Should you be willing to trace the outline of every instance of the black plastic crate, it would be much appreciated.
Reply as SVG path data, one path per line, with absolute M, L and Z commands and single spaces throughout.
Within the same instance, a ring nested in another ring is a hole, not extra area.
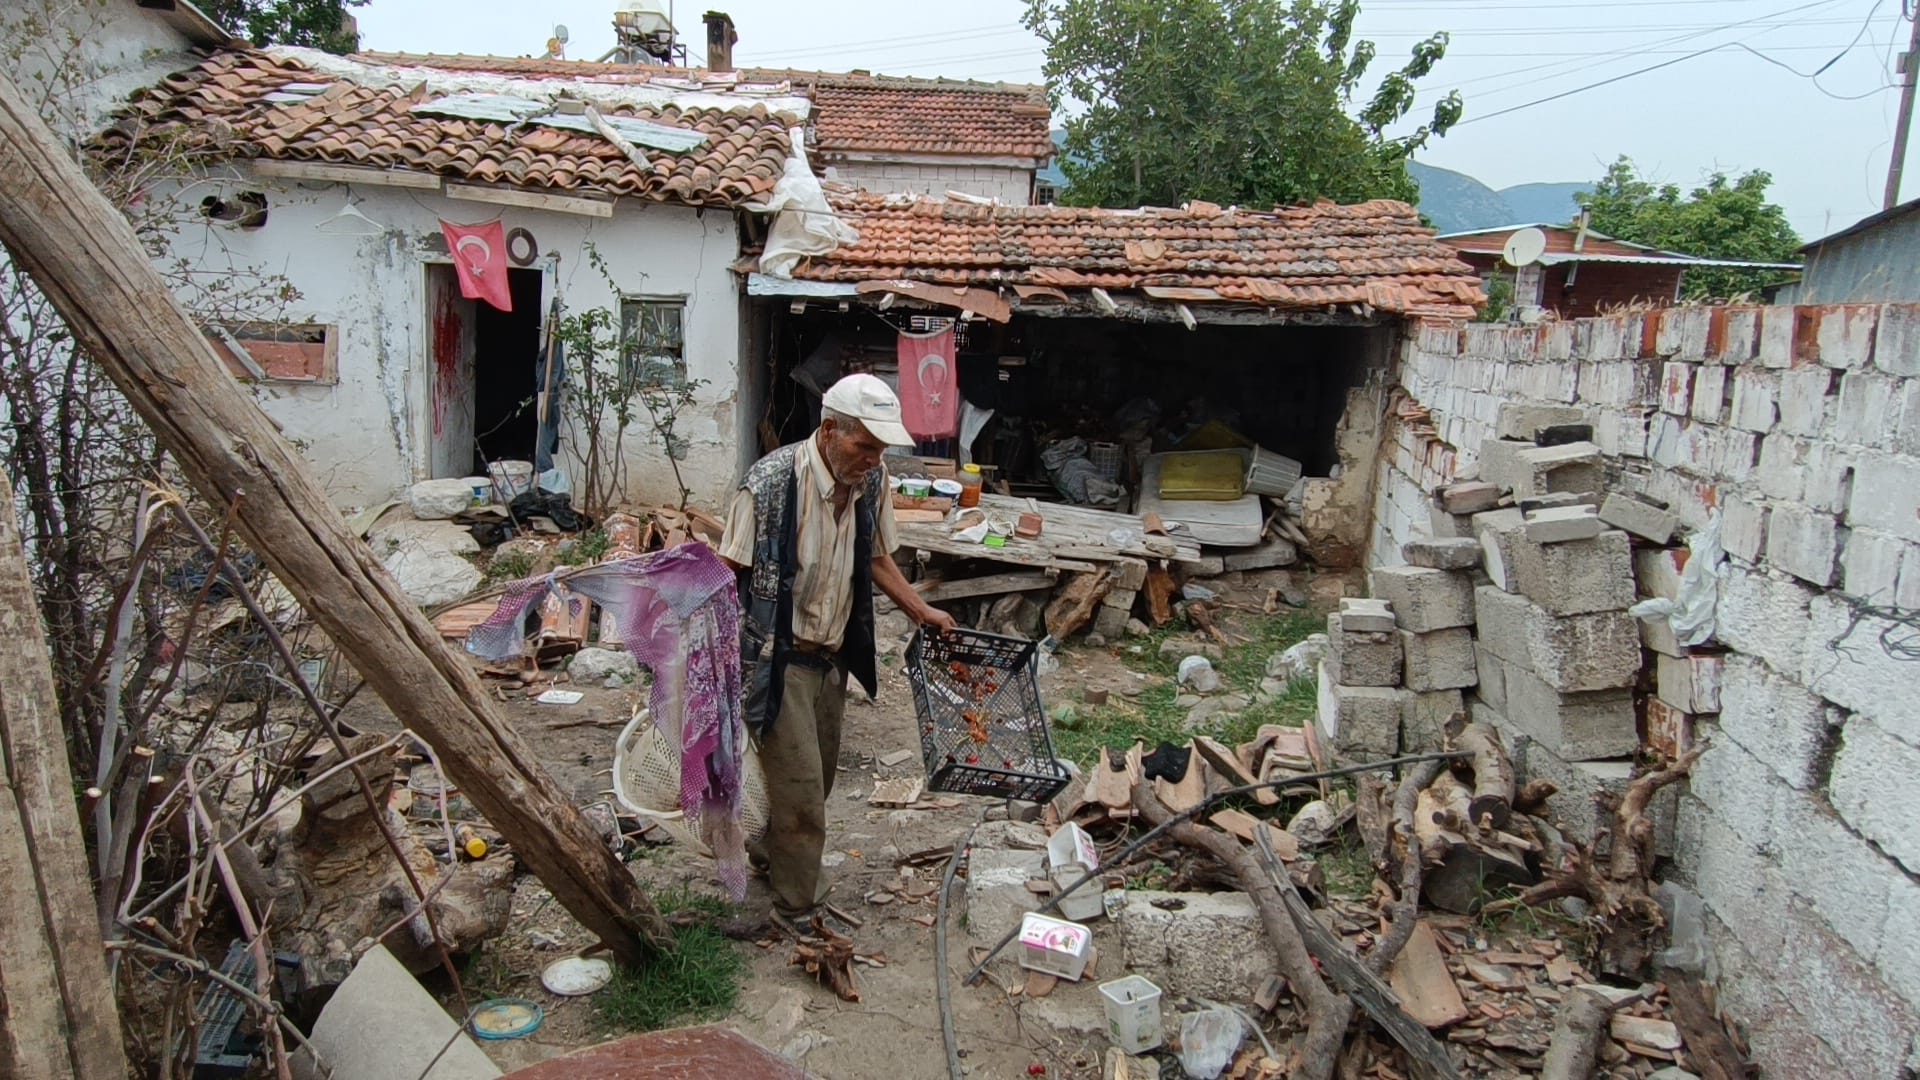
M 1038 690 L 1036 642 L 959 628 L 942 634 L 917 633 L 906 651 L 906 668 L 913 690 L 929 790 L 1045 802 L 1066 786 L 1070 777 L 1054 756 L 1050 733 Z

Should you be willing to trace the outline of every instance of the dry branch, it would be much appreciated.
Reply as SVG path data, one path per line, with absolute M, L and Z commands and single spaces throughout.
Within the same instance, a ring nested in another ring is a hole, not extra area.
M 1497 734 L 1485 724 L 1469 723 L 1453 739 L 1454 747 L 1470 753 L 1473 782 L 1469 819 L 1478 827 L 1505 828 L 1510 817 L 1515 791 L 1514 768 Z
M 1608 1022 L 1612 1012 L 1612 1005 L 1606 998 L 1590 990 L 1576 988 L 1559 1010 L 1549 1050 L 1543 1062 L 1540 1080 L 1587 1080 L 1592 1074 L 1596 1055 L 1601 1044 L 1607 1037 Z

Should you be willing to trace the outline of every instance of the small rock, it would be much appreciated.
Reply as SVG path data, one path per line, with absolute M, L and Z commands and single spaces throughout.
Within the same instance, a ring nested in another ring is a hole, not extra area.
M 627 679 L 616 673 L 610 673 L 606 677 L 603 683 L 603 687 L 610 690 L 618 690 L 624 688 L 627 684 Z
M 1125 625 L 1125 633 L 1131 637 L 1142 637 L 1150 633 L 1150 628 L 1142 621 L 1136 618 L 1129 618 Z
M 845 853 L 840 851 L 825 851 L 821 858 L 821 867 L 829 869 L 836 868 L 844 864 L 847 857 Z
M 382 561 L 409 600 L 422 607 L 430 607 L 464 598 L 481 584 L 483 577 L 480 571 L 473 563 L 458 555 L 418 548 L 403 548 L 393 552 Z
M 1270 700 L 1280 697 L 1286 693 L 1289 685 L 1285 680 L 1269 677 L 1262 680 L 1259 687 L 1259 694 L 1261 698 Z
M 1697 1075 L 1676 1066 L 1671 1066 L 1661 1069 L 1651 1074 L 1648 1080 L 1700 1080 Z
M 452 518 L 473 504 L 473 483 L 466 478 L 425 480 L 414 484 L 409 490 L 409 504 L 416 518 L 427 520 Z
M 1207 727 L 1217 721 L 1231 717 L 1251 706 L 1251 700 L 1246 694 L 1229 693 L 1203 699 L 1190 710 L 1184 725 L 1189 730 L 1197 730 Z
M 1201 694 L 1212 693 L 1220 687 L 1221 682 L 1220 677 L 1207 657 L 1196 655 L 1190 655 L 1179 661 L 1178 676 L 1181 685 L 1190 687 Z
M 1282 602 L 1293 608 L 1305 608 L 1310 605 L 1311 597 L 1307 590 L 1291 584 L 1281 587 L 1279 594 Z
M 1591 907 L 1585 899 L 1578 897 L 1565 897 L 1560 902 L 1560 906 L 1564 914 L 1573 919 L 1582 919 L 1586 918 Z
M 1048 842 L 1048 834 L 1040 826 L 1026 822 L 1006 821 L 983 824 L 976 831 L 974 842 L 975 848 L 991 848 L 1007 850 L 1044 850 Z
M 628 652 L 592 647 L 582 649 L 574 655 L 568 667 L 568 673 L 575 682 L 604 681 L 611 676 L 623 680 L 637 679 L 639 672 L 638 665 Z
M 1331 841 L 1338 825 L 1338 814 L 1330 804 L 1321 800 L 1315 800 L 1302 807 L 1288 823 L 1287 830 L 1304 846 L 1319 846 Z
M 1269 677 L 1293 682 L 1316 678 L 1319 666 L 1330 648 L 1330 639 L 1324 634 L 1316 633 L 1273 656 L 1268 661 L 1266 673 Z
M 1218 643 L 1189 638 L 1170 638 L 1162 642 L 1159 648 L 1159 655 L 1164 659 L 1178 661 L 1190 655 L 1198 655 L 1213 660 L 1221 659 L 1224 654 Z
M 1089 647 L 1098 648 L 1102 648 L 1106 647 L 1108 643 L 1105 637 L 1098 633 L 1090 633 L 1086 635 L 1085 642 Z

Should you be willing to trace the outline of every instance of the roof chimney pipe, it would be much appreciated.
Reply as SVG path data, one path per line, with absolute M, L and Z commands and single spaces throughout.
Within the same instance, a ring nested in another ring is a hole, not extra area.
M 710 10 L 703 17 L 707 33 L 706 56 L 706 67 L 710 72 L 733 72 L 732 48 L 737 42 L 737 34 L 732 20 L 728 14 Z

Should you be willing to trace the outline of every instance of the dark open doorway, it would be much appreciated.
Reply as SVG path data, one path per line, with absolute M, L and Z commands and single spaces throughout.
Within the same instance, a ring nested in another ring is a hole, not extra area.
M 476 448 L 473 464 L 474 475 L 484 475 L 486 462 L 506 459 L 533 460 L 537 423 L 537 370 L 541 337 L 543 275 L 538 270 L 514 269 L 508 271 L 513 310 L 505 313 L 485 303 L 476 304 L 474 346 L 474 425 Z

